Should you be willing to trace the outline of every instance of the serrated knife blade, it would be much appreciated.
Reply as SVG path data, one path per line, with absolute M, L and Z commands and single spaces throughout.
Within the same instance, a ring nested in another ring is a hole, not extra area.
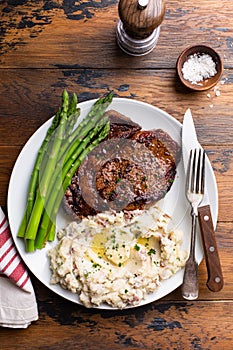
M 216 292 L 221 290 L 223 286 L 223 278 L 221 266 L 218 251 L 215 235 L 211 211 L 209 199 L 207 186 L 205 186 L 205 192 L 203 200 L 198 210 L 198 214 L 200 229 L 202 237 L 204 251 L 208 275 L 207 286 L 210 290 Z M 196 148 L 202 148 L 198 140 L 194 123 L 190 108 L 185 113 L 183 121 L 182 134 L 182 154 L 184 169 L 186 175 L 188 163 L 189 158 L 190 150 Z M 206 162 L 208 160 L 206 155 Z

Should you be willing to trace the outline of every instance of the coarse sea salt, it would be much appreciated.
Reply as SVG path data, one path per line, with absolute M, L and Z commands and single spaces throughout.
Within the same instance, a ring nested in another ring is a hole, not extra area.
M 182 72 L 184 79 L 189 81 L 193 84 L 197 84 L 202 82 L 204 80 L 214 76 L 217 72 L 216 67 L 216 65 L 211 56 L 207 54 L 202 54 L 196 53 L 192 55 L 188 58 L 188 60 L 183 64 L 182 71 Z

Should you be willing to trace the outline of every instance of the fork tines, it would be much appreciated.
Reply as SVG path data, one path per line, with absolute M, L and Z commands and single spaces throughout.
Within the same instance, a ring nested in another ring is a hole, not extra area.
M 192 193 L 198 193 L 202 194 L 204 193 L 205 173 L 205 152 L 202 148 L 196 149 L 198 148 L 190 150 L 190 155 L 187 174 L 187 190 L 188 190 Z

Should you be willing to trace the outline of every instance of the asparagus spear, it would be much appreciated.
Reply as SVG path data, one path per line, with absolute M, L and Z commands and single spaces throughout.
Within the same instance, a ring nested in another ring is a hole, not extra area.
M 86 129 L 83 135 L 83 132 L 79 138 L 75 139 L 68 149 L 66 154 L 64 156 L 66 157 L 60 158 L 60 159 L 57 165 L 52 178 L 49 184 L 47 199 L 45 205 L 46 205 L 52 194 L 55 188 L 62 185 L 61 184 L 64 178 L 76 159 L 78 158 L 81 153 L 88 144 L 98 133 L 102 128 L 108 121 L 108 117 L 104 117 L 96 124 L 94 124 L 94 120 L 90 121 L 90 129 L 92 125 L 92 129 L 86 135 Z M 69 154 L 69 157 L 66 155 Z
M 78 164 L 83 158 L 83 154 L 86 155 L 87 150 L 91 149 L 101 141 L 98 140 L 102 139 L 102 135 L 106 136 L 109 131 L 109 126 L 108 119 L 109 118 L 105 117 L 94 127 L 86 137 L 86 138 L 82 140 L 81 144 L 78 143 L 78 146 L 72 157 L 70 157 L 61 170 L 63 173 L 59 173 L 58 167 L 54 175 L 55 180 L 48 196 L 48 200 L 46 203 L 45 208 L 40 225 L 36 239 L 35 248 L 42 248 L 44 241 L 44 237 L 48 236 L 48 228 L 51 221 L 52 223 L 55 219 L 52 215 L 52 209 L 54 205 L 54 199 L 56 198 L 56 194 L 61 190 L 62 190 L 63 195 L 68 185 L 64 188 L 64 182 L 72 168 L 73 174 L 74 174 L 78 166 L 76 165 L 78 159 Z M 97 139 L 94 138 L 98 135 Z
M 53 189 L 55 180 L 61 170 L 62 164 L 69 163 L 69 159 L 73 159 L 76 157 L 74 152 L 82 142 L 83 139 L 87 136 L 90 131 L 101 119 L 106 109 L 112 101 L 113 95 L 112 91 L 104 97 L 100 98 L 95 102 L 87 116 L 83 120 L 73 132 L 67 140 L 65 139 L 63 144 L 61 148 L 61 154 L 54 174 L 50 181 L 49 186 L 48 193 L 51 193 L 52 189 Z
M 68 105 L 69 101 L 68 93 L 64 90 L 63 95 L 62 109 L 56 115 L 53 122 L 54 128 L 51 133 L 47 132 L 48 138 L 41 146 L 39 162 L 34 170 L 36 174 L 31 175 L 36 177 L 35 185 L 32 192 L 34 197 L 31 202 L 30 219 L 27 219 L 27 214 L 25 214 L 21 226 L 22 230 L 18 234 L 19 237 L 25 236 L 26 250 L 30 251 L 34 251 L 34 242 L 39 226 L 41 231 L 44 225 L 40 226 L 43 221 L 47 208 L 44 208 L 45 203 L 48 203 L 48 194 L 51 193 L 51 185 L 56 177 L 53 172 L 55 168 L 58 174 L 62 174 L 63 187 L 66 182 L 66 173 L 68 170 L 68 179 L 71 169 L 74 173 L 87 153 L 107 135 L 108 131 L 109 125 L 105 125 L 100 133 L 100 128 L 106 123 L 106 119 L 102 120 L 97 127 L 96 123 L 100 121 L 105 110 L 111 102 L 114 94 L 111 92 L 105 97 L 101 98 L 95 102 L 87 116 L 79 125 L 76 130 L 72 132 L 73 126 L 79 112 L 77 109 L 77 99 L 74 93 L 69 107 Z M 57 213 L 60 203 L 53 203 L 54 209 L 51 205 L 51 215 L 48 222 L 45 236 L 47 240 L 50 231 L 50 239 L 53 239 L 53 229 Z M 63 189 L 59 176 L 56 185 L 60 194 L 60 202 L 67 186 Z M 99 132 L 97 140 L 92 141 L 93 136 Z M 61 173 L 62 161 L 66 161 Z M 77 158 L 74 164 L 72 164 L 76 157 Z M 24 230 L 27 225 L 26 234 Z M 41 181 L 39 183 L 39 173 Z M 54 123 L 57 119 L 57 125 Z M 58 167 L 55 166 L 58 161 Z M 95 133 L 92 132 L 95 128 Z M 54 197 L 56 199 L 56 192 Z M 34 205 L 32 210 L 32 203 Z M 68 119 L 71 115 L 72 118 Z
M 66 126 L 64 133 L 64 135 L 62 145 L 66 142 L 67 135 L 71 135 L 73 128 L 76 123 L 78 118 L 80 115 L 80 108 L 77 108 L 77 98 L 76 94 L 72 94 L 72 96 L 67 113 L 67 117 Z M 47 147 L 41 162 L 41 166 L 40 167 L 42 173 L 46 166 L 50 156 L 53 151 L 52 149 L 54 140 L 55 136 L 56 138 L 56 133 L 54 132 Z
M 55 134 L 54 140 L 50 154 L 49 159 L 42 175 L 37 192 L 36 198 L 27 227 L 25 235 L 25 239 L 35 239 L 37 231 L 40 221 L 41 217 L 44 207 L 44 203 L 47 192 L 48 185 L 52 174 L 56 165 L 57 161 L 59 155 L 60 147 L 62 143 L 65 132 L 67 117 L 69 98 L 67 91 L 64 91 L 62 97 L 62 104 L 61 117 L 59 125 L 55 131 L 56 135 Z
M 102 117 L 104 112 L 111 102 L 113 97 L 113 92 L 111 91 L 110 93 L 96 101 L 88 114 L 70 136 L 62 149 L 64 149 L 61 156 L 54 173 L 49 184 L 47 199 L 45 203 L 45 209 L 42 215 L 41 223 L 38 227 L 39 232 L 37 234 L 38 238 L 36 240 L 36 248 L 42 248 L 42 243 L 40 238 L 45 236 L 45 231 L 48 231 L 47 227 L 48 227 L 50 221 L 52 220 L 48 211 L 48 199 L 51 204 L 51 196 L 54 191 L 56 187 L 62 186 L 62 181 L 72 164 L 76 157 L 77 158 L 84 147 L 90 142 L 89 137 L 84 143 L 83 140 L 86 136 L 90 136 L 89 134 L 92 128 L 100 121 Z M 100 124 L 96 126 L 95 133 L 99 131 L 99 128 L 106 124 L 107 120 L 105 117 L 100 123 Z M 63 161 L 65 165 L 62 171 L 63 177 L 59 176 L 61 172 Z M 31 248 L 28 248 L 30 252 L 33 247 L 31 243 Z
M 39 249 L 43 248 L 50 234 L 50 240 L 52 239 L 51 234 L 51 228 L 55 228 L 54 224 L 56 217 L 58 211 L 65 191 L 70 184 L 75 172 L 87 154 L 92 150 L 106 137 L 109 132 L 110 126 L 109 122 L 106 123 L 106 120 L 99 123 L 83 141 L 79 148 L 81 152 L 73 164 L 71 159 L 70 166 L 66 165 L 66 168 L 63 169 L 63 179 L 62 186 L 58 186 L 56 191 L 52 193 L 42 220 L 41 227 L 36 238 L 35 247 Z M 90 143 L 90 142 L 96 135 L 98 134 L 96 138 Z M 88 147 L 85 146 L 89 143 Z M 69 171 L 67 172 L 68 167 Z
M 77 95 L 74 93 L 73 92 L 71 99 L 68 112 L 67 114 L 68 118 L 67 126 L 66 131 L 66 135 L 68 135 L 69 136 L 72 132 L 75 125 L 80 114 L 80 108 L 77 108 Z
M 26 210 L 25 210 L 22 222 L 21 223 L 18 233 L 17 237 L 24 237 L 25 232 L 28 219 L 29 219 L 32 209 L 35 197 L 36 189 L 38 182 L 38 178 L 39 170 L 42 158 L 46 149 L 47 145 L 49 142 L 52 134 L 59 124 L 60 120 L 60 111 L 58 111 L 55 116 L 53 120 L 52 124 L 48 130 L 45 138 L 38 152 L 36 160 L 34 167 L 34 169 L 31 176 L 28 194 Z
M 60 122 L 61 118 L 61 110 L 59 109 L 55 115 L 53 119 L 52 123 L 48 130 L 45 138 L 38 152 L 33 171 L 31 177 L 29 187 L 27 202 L 26 208 L 24 214 L 17 236 L 20 237 L 24 237 L 26 229 L 32 210 L 36 194 L 36 189 L 38 185 L 39 171 L 41 164 L 42 160 L 45 156 L 48 145 L 51 141 L 55 130 L 58 126 Z M 80 113 L 80 109 L 76 112 L 77 100 L 77 95 L 73 93 L 68 114 L 72 117 L 73 121 L 73 125 L 75 124 Z
M 77 146 L 78 141 L 80 144 L 82 140 L 94 126 L 94 125 L 98 123 L 101 118 L 102 118 L 103 114 L 112 101 L 113 97 L 113 92 L 111 91 L 104 97 L 99 98 L 93 105 L 90 111 L 87 115 L 81 122 L 68 139 L 66 145 L 63 150 L 62 154 L 60 158 L 60 161 L 64 161 L 66 162 L 67 160 L 72 154 Z M 64 158 L 64 154 L 65 156 L 65 161 Z

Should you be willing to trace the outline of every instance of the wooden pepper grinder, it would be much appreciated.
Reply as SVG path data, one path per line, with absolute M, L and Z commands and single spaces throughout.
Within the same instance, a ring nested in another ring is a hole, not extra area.
M 160 26 L 165 14 L 165 6 L 163 0 L 120 0 L 118 6 L 119 16 L 120 18 L 117 27 L 117 41 L 120 48 L 128 54 L 135 56 L 139 56 L 147 54 L 152 51 L 156 44 L 160 33 Z

